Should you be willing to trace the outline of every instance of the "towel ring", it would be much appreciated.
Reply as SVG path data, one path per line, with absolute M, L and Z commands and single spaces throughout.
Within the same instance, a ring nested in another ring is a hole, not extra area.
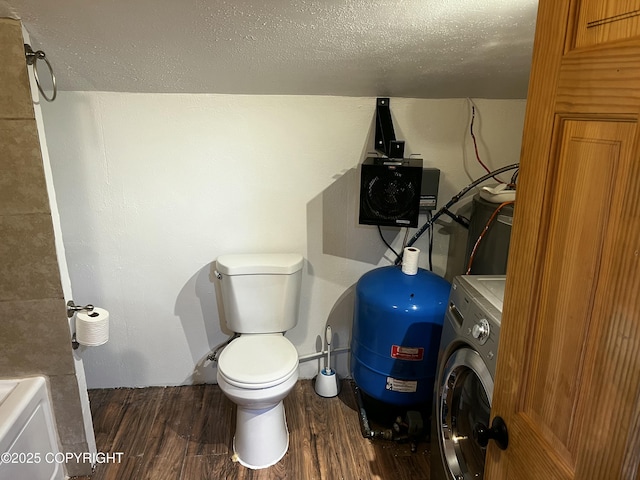
M 27 65 L 33 66 L 34 75 L 38 89 L 46 101 L 51 102 L 55 100 L 57 93 L 56 81 L 53 69 L 44 52 L 40 50 L 34 52 L 32 48 L 29 44 L 24 44 Z M 53 91 L 51 97 L 47 96 L 40 84 L 36 66 L 36 62 L 41 59 L 45 62 L 49 70 L 52 79 Z

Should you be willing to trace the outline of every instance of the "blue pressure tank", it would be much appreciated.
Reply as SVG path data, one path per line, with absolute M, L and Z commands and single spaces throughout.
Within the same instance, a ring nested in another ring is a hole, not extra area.
M 440 276 L 420 268 L 415 275 L 404 274 L 400 266 L 390 266 L 372 270 L 361 277 L 356 287 L 354 319 L 351 346 L 351 374 L 357 386 L 367 395 L 382 402 L 400 406 L 417 405 L 431 401 L 436 371 L 437 357 L 443 322 L 450 292 L 450 284 Z

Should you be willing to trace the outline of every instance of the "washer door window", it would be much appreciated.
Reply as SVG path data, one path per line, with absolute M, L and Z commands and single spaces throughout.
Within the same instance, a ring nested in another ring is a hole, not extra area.
M 469 348 L 463 348 L 453 352 L 446 363 L 440 382 L 440 390 L 437 413 L 439 440 L 444 463 L 453 480 L 483 479 L 486 449 L 479 446 L 473 439 L 473 428 L 478 421 L 485 425 L 489 425 L 490 413 L 493 390 L 493 380 L 482 358 L 476 351 Z

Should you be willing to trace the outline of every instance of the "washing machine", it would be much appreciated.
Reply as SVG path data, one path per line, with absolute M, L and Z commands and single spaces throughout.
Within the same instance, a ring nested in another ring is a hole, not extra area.
M 454 277 L 444 321 L 439 351 L 434 394 L 431 443 L 431 480 L 478 480 L 483 478 L 486 449 L 478 445 L 472 436 L 475 425 L 489 425 L 505 282 L 505 275 L 469 275 Z

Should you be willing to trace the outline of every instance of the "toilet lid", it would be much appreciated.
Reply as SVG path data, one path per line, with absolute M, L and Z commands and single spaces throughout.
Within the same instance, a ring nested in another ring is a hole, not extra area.
M 219 372 L 232 383 L 242 384 L 246 386 L 272 384 L 281 379 L 286 379 L 298 366 L 298 354 L 296 349 L 290 341 L 280 334 L 274 335 L 244 335 L 233 341 L 223 349 L 218 361 Z

